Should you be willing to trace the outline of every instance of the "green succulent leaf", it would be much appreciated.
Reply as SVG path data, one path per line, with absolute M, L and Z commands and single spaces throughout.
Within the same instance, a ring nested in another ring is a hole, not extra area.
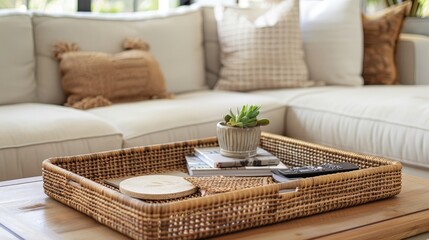
M 258 125 L 258 122 L 257 121 L 253 121 L 253 122 L 246 123 L 247 126 L 250 127 L 254 127 Z
M 228 123 L 232 117 L 232 116 L 228 114 L 224 116 L 224 119 L 225 123 Z
M 250 118 L 254 118 L 259 115 L 259 111 L 251 111 L 253 112 L 249 112 L 247 116 Z
M 236 120 L 238 121 L 236 122 L 241 122 L 243 118 L 247 112 L 247 105 L 243 105 L 241 109 L 242 110 L 237 113 L 238 116 Z
M 260 126 L 264 126 L 269 124 L 270 123 L 268 119 L 261 119 L 257 121 L 259 127 Z
M 235 116 L 231 109 L 230 110 L 230 114 L 231 118 L 233 118 L 234 120 Z
M 237 111 L 235 115 L 231 109 L 230 109 L 228 114 L 224 116 L 224 121 L 227 126 L 244 128 L 249 127 L 262 126 L 270 124 L 268 119 L 262 119 L 258 120 L 257 117 L 260 113 L 261 106 L 253 105 L 244 105 L 240 108 L 237 108 Z
M 244 124 L 242 122 L 238 122 L 234 125 L 241 128 L 245 127 L 244 126 Z

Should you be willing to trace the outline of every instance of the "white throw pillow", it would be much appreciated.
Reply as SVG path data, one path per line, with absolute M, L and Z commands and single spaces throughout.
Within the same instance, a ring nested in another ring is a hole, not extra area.
M 301 30 L 304 43 L 306 61 L 309 69 L 310 79 L 315 80 L 323 81 L 331 85 L 363 85 L 363 78 L 361 77 L 363 60 L 363 34 L 360 7 L 360 1 L 354 0 L 301 0 Z
M 304 54 L 300 30 L 299 17 L 299 0 L 287 0 L 267 10 L 255 9 L 242 9 L 229 7 L 224 9 L 218 23 L 219 40 L 221 47 L 221 61 L 222 65 L 220 73 L 220 79 L 214 88 L 222 90 L 247 91 L 262 89 L 294 87 L 302 87 L 314 85 L 314 82 L 308 80 L 308 71 L 304 59 Z

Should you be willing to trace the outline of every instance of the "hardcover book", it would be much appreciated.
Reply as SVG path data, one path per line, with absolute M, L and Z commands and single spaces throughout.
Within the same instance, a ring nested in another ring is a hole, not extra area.
M 234 167 L 249 166 L 275 166 L 279 164 L 280 160 L 275 156 L 263 149 L 258 147 L 257 150 L 257 155 L 249 158 L 243 159 L 227 157 L 221 155 L 219 147 L 211 147 L 207 148 L 195 148 L 195 155 L 197 156 L 205 162 L 210 166 L 214 168 Z
M 187 155 L 186 158 L 187 163 L 188 171 L 190 175 L 195 177 L 214 176 L 253 176 L 251 177 L 258 176 L 272 176 L 271 170 L 287 169 L 288 167 L 281 162 L 274 166 L 247 166 L 224 168 L 214 168 L 210 166 L 198 157 L 193 155 Z

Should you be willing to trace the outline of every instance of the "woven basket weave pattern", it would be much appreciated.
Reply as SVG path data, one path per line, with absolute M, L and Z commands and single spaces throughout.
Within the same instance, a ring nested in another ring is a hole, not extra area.
M 197 239 L 237 231 L 263 225 L 364 203 L 370 201 L 393 196 L 399 193 L 401 188 L 401 164 L 380 158 L 340 151 L 275 135 L 263 133 L 261 139 L 261 147 L 273 153 L 289 166 L 315 165 L 323 163 L 348 161 L 358 165 L 363 169 L 351 172 L 323 176 L 305 179 L 293 182 L 256 187 L 203 197 L 196 195 L 184 200 L 157 202 L 145 202 L 131 198 L 101 184 L 106 179 L 134 175 L 149 174 L 177 170 L 186 172 L 185 154 L 193 153 L 195 147 L 217 146 L 217 139 L 213 138 L 170 144 L 134 148 L 101 153 L 67 157 L 52 158 L 43 162 L 44 189 L 47 195 L 90 216 L 96 220 L 126 235 L 136 239 Z M 281 189 L 294 189 L 294 192 L 278 193 Z

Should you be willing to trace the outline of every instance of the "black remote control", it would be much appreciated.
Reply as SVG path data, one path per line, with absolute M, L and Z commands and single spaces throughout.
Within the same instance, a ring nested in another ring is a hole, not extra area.
M 359 167 L 351 163 L 347 162 L 342 162 L 344 163 L 340 163 L 324 164 L 319 166 L 313 167 L 315 166 L 295 167 L 290 169 L 278 170 L 274 173 L 279 173 L 284 176 L 288 178 L 295 178 L 302 177 L 300 178 L 309 177 L 335 173 L 342 172 L 357 170 L 359 169 Z

